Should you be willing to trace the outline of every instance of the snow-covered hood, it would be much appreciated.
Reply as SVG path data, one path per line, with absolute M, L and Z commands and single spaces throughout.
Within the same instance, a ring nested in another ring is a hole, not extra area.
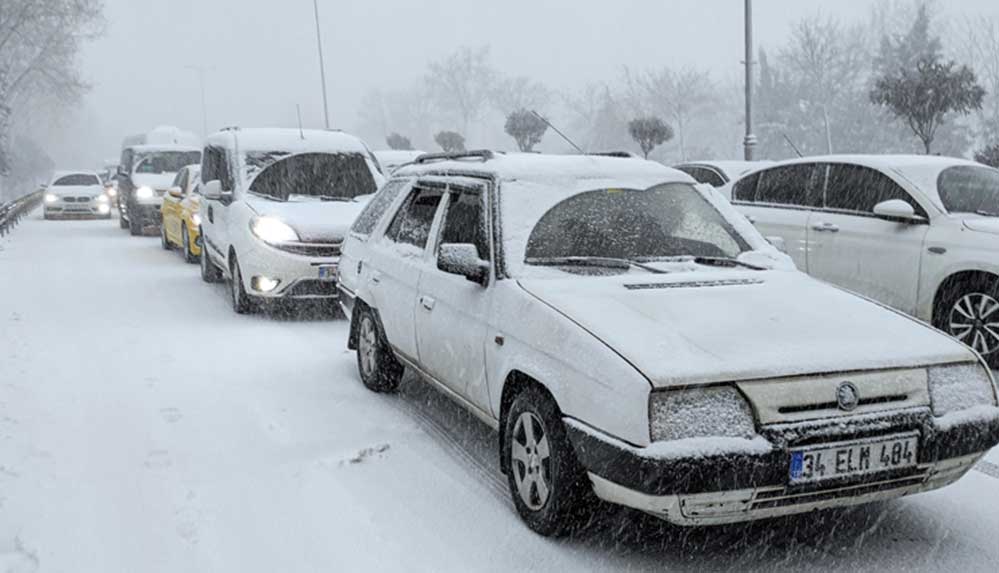
M 952 339 L 909 318 L 797 272 L 722 270 L 709 269 L 704 271 L 592 278 L 520 279 L 520 286 L 593 334 L 642 372 L 657 387 L 737 381 L 807 374 L 917 366 L 975 360 L 974 355 Z
M 302 241 L 339 242 L 343 241 L 354 221 L 366 204 L 370 196 L 360 197 L 351 202 L 326 201 L 277 201 L 257 196 L 250 195 L 245 202 L 260 216 L 272 216 L 281 220 L 295 229 Z
M 60 197 L 71 196 L 84 196 L 95 197 L 103 193 L 103 187 L 95 185 L 83 186 L 51 186 L 46 190 L 52 194 Z
M 165 190 L 171 187 L 176 177 L 176 173 L 153 174 L 139 173 L 135 173 L 130 177 L 133 183 L 136 188 L 144 186 L 147 186 L 155 190 Z
M 995 235 L 999 235 L 999 218 L 993 217 L 984 217 L 980 218 L 964 219 L 964 226 L 970 230 L 978 232 L 987 233 Z

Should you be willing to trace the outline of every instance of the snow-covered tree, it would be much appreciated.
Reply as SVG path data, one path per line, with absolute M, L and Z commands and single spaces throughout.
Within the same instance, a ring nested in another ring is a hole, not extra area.
M 413 150 L 414 148 L 410 139 L 396 132 L 394 132 L 386 137 L 386 142 L 390 149 L 395 150 Z
M 548 128 L 548 124 L 532 112 L 522 108 L 510 114 L 507 118 L 505 125 L 505 132 L 515 139 L 519 149 L 523 152 L 531 152 L 534 148 L 542 139 Z
M 660 118 L 653 116 L 637 118 L 628 123 L 629 132 L 633 140 L 638 143 L 646 159 L 651 151 L 656 147 L 673 138 L 674 133 L 672 127 L 667 124 Z
M 451 153 L 458 153 L 466 151 L 464 137 L 459 133 L 452 131 L 440 131 L 434 137 L 434 141 L 441 147 L 444 152 Z
M 993 144 L 980 150 L 975 153 L 975 161 L 992 167 L 999 168 L 999 144 Z

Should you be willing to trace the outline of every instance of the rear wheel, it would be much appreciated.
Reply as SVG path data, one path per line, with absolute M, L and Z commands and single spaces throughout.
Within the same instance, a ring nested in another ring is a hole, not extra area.
M 191 248 L 191 244 L 188 230 L 186 225 L 182 225 L 182 245 L 185 261 L 190 264 L 195 264 L 199 262 L 199 257 L 193 254 Z
M 384 336 L 374 312 L 366 308 L 358 310 L 358 322 L 357 359 L 358 369 L 362 382 L 371 391 L 382 393 L 389 393 L 397 390 L 404 372 L 404 367 L 398 361 L 392 352 Z
M 246 292 L 244 287 L 238 260 L 234 253 L 231 258 L 230 267 L 230 273 L 231 279 L 229 284 L 230 288 L 230 293 L 233 310 L 238 314 L 246 314 L 252 311 L 253 307 L 253 302 L 250 296 Z
M 511 495 L 519 515 L 532 530 L 544 536 L 560 536 L 589 521 L 592 504 L 592 487 L 583 469 L 576 458 L 563 423 L 561 413 L 551 397 L 539 389 L 530 387 L 515 398 L 505 422 L 503 455 L 509 463 L 507 477 Z
M 935 320 L 936 326 L 977 351 L 994 368 L 999 367 L 999 283 L 994 279 L 982 277 L 963 285 L 952 292 L 945 293 L 936 314 Z

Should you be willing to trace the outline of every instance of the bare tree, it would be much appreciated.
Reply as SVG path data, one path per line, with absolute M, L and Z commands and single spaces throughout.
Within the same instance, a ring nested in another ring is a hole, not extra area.
M 496 110 L 505 115 L 509 114 L 517 110 L 526 109 L 530 110 L 543 108 L 548 106 L 552 98 L 551 91 L 542 83 L 531 79 L 525 76 L 515 76 L 496 80 L 493 88 L 492 101 Z
M 655 114 L 669 118 L 673 122 L 682 160 L 687 160 L 687 135 L 690 124 L 694 118 L 718 102 L 717 90 L 708 72 L 689 67 L 678 70 L 663 68 L 635 75 L 626 68 L 623 75 L 624 92 L 622 96 L 625 104 L 633 114 Z
M 462 126 L 462 133 L 468 134 L 470 124 L 478 119 L 492 96 L 494 83 L 497 75 L 490 62 L 490 47 L 485 46 L 475 49 L 465 46 L 441 60 L 430 64 L 425 80 L 429 92 L 441 112 L 457 114 Z
M 971 65 L 987 93 L 982 108 L 978 114 L 982 138 L 988 141 L 999 141 L 999 19 L 992 17 L 966 18 L 963 27 L 963 33 L 957 35 L 958 40 L 962 42 L 961 50 L 963 58 Z

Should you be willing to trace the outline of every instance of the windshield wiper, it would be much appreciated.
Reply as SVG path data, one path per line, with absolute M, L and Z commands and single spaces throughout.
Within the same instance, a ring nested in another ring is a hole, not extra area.
M 607 257 L 583 256 L 567 256 L 565 257 L 535 258 L 528 258 L 525 263 L 529 264 L 543 266 L 583 266 L 617 268 L 621 269 L 636 268 L 655 274 L 666 274 L 669 272 L 664 270 L 655 268 L 633 260 L 621 258 Z
M 333 202 L 352 202 L 355 200 L 349 197 L 331 196 L 321 196 L 323 195 L 317 197 L 322 201 Z
M 687 255 L 688 256 L 665 257 L 658 260 L 673 262 L 692 262 L 696 264 L 707 266 L 726 267 L 735 267 L 739 266 L 753 270 L 761 271 L 768 270 L 764 267 L 747 263 L 731 257 L 715 257 Z

